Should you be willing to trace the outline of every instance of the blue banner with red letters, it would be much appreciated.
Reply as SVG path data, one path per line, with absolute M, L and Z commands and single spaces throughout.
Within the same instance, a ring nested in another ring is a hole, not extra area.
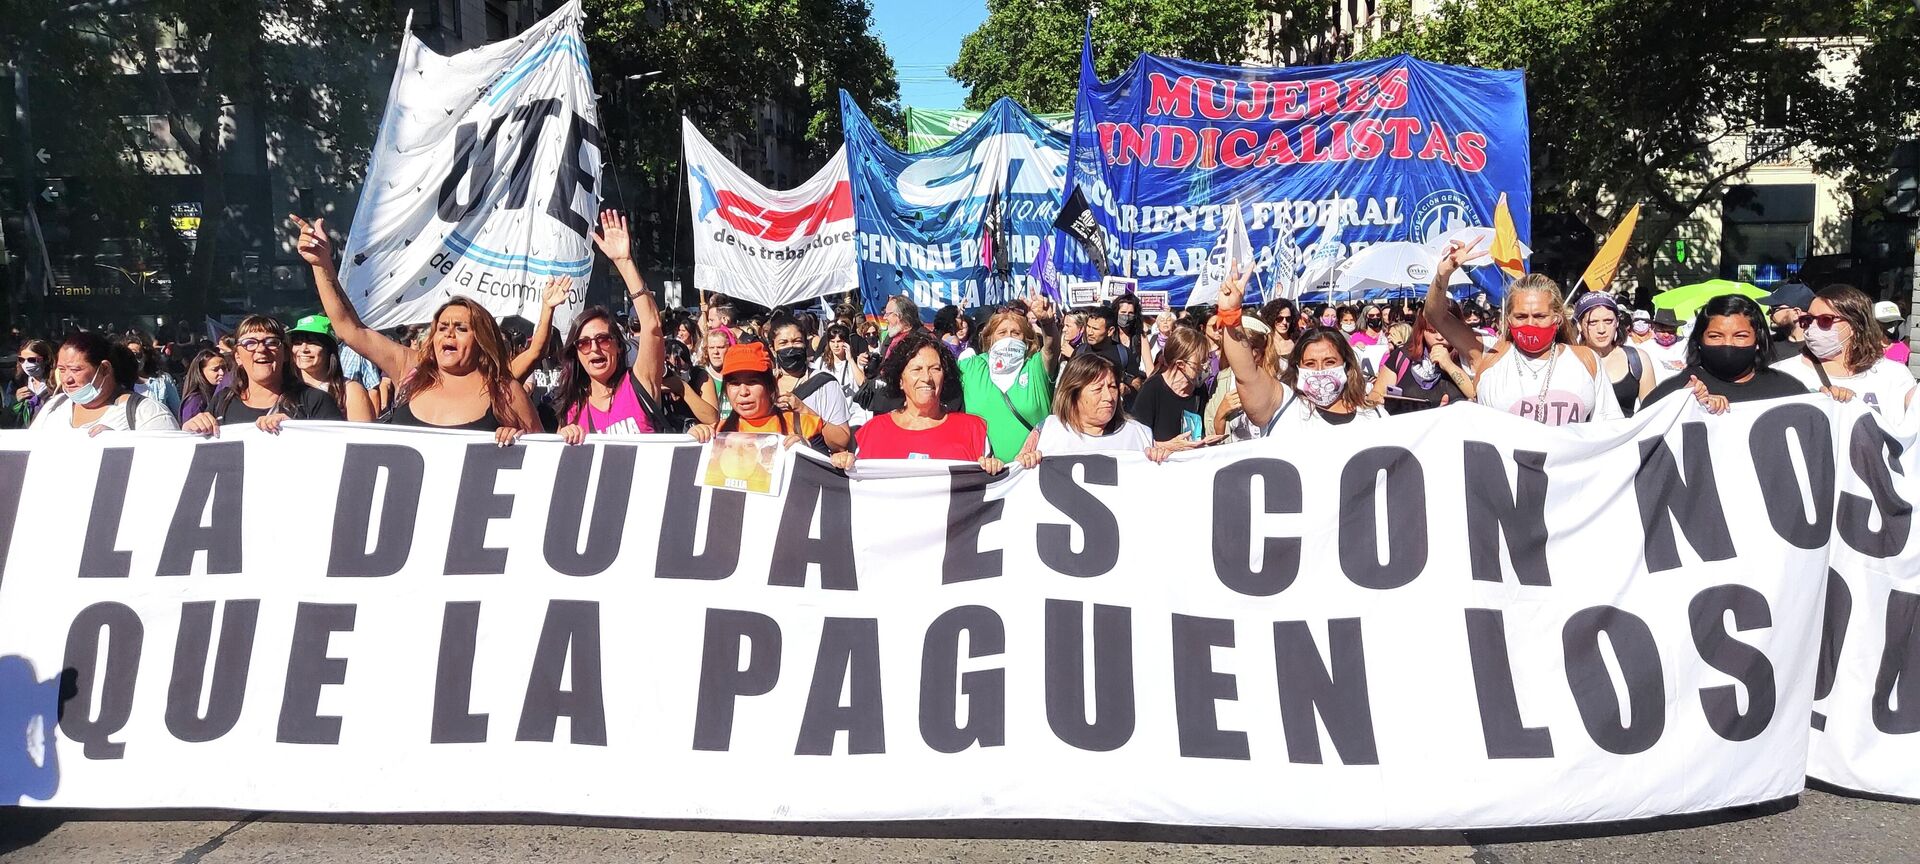
M 1522 242 L 1530 237 L 1530 158 L 1523 72 L 1438 65 L 1402 56 L 1325 66 L 1279 68 L 1223 66 L 1143 54 L 1114 82 L 1100 81 L 1084 49 L 1068 182 L 1084 188 L 1098 220 L 1111 239 L 1107 252 L 1112 271 L 1137 278 L 1140 289 L 1169 291 L 1174 305 L 1182 305 L 1222 234 L 1224 208 L 1240 206 L 1258 261 L 1252 291 L 1274 294 L 1321 294 L 1328 284 L 1298 280 L 1375 243 L 1395 240 L 1429 243 L 1457 227 L 1490 226 L 1497 198 L 1505 192 Z M 1060 269 L 1083 279 L 1093 276 L 1093 266 L 1077 248 L 1062 248 Z M 1498 291 L 1497 275 L 1477 274 L 1485 286 Z

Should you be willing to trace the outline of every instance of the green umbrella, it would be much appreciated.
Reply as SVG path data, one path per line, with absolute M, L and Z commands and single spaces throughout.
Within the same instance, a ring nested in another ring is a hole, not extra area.
M 1673 288 L 1655 295 L 1652 301 L 1654 308 L 1671 309 L 1676 317 L 1682 321 L 1692 318 L 1699 308 L 1715 297 L 1731 294 L 1737 294 L 1758 300 L 1768 295 L 1768 291 L 1749 284 L 1723 279 L 1714 280 Z

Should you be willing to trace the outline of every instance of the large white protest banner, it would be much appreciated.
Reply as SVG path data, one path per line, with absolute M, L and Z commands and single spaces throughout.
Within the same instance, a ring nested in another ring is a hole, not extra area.
M 1908 412 L 1906 434 L 1889 434 L 1867 413 L 1854 419 L 1848 431 L 1846 458 L 1854 470 L 1840 492 L 1833 518 L 1834 535 L 1825 603 L 1826 619 L 1816 686 L 1809 776 L 1849 789 L 1920 800 L 1920 543 L 1914 528 L 1914 503 L 1920 499 L 1920 458 L 1911 429 L 1919 418 Z
M 702 291 L 739 298 L 770 307 L 796 303 L 858 288 L 858 275 L 855 269 L 855 218 L 845 148 L 838 149 L 817 174 L 792 190 L 776 190 L 763 187 L 714 148 L 688 119 L 682 118 L 684 155 L 687 164 L 689 205 L 694 219 L 695 283 Z
M 498 317 L 515 315 L 537 321 L 545 283 L 558 275 L 583 280 L 592 268 L 589 234 L 598 213 L 600 141 L 590 69 L 581 36 L 579 0 L 572 0 L 523 34 L 451 56 L 439 56 L 407 29 L 341 270 L 342 285 L 366 324 L 381 327 L 427 322 L 450 296 L 470 296 Z M 581 306 L 585 285 L 578 283 L 568 303 L 555 311 L 555 324 L 564 332 Z
M 698 446 L 671 438 L 599 439 L 571 448 L 541 437 L 505 449 L 476 434 L 291 422 L 279 438 L 235 429 L 214 442 L 178 435 L 0 435 L 0 757 L 5 799 L 72 807 L 210 807 L 319 812 L 511 811 L 641 817 L 801 820 L 1052 818 L 1297 828 L 1452 828 L 1588 822 L 1700 811 L 1791 796 L 1804 785 L 1830 555 L 1853 530 L 1880 525 L 1885 543 L 1850 546 L 1863 562 L 1899 563 L 1915 472 L 1888 470 L 1890 448 L 1861 445 L 1865 409 L 1816 397 L 1750 405 L 1708 418 L 1682 396 L 1623 421 L 1554 429 L 1469 405 L 1195 452 L 1158 466 L 1133 453 L 1060 456 L 998 479 L 963 464 L 861 463 L 850 478 L 797 454 L 778 497 L 701 488 Z M 1896 680 L 1902 712 L 1919 703 L 1910 630 L 1894 652 L 1849 650 L 1825 709 L 1829 733 L 1872 709 L 1848 680 Z

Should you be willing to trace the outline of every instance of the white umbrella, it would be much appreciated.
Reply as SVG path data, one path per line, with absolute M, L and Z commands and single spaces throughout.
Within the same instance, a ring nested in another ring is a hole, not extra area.
M 1476 248 L 1474 256 L 1463 262 L 1466 266 L 1482 266 L 1492 264 L 1491 251 L 1495 231 L 1492 227 L 1464 226 L 1453 228 L 1427 244 L 1429 253 L 1435 260 L 1446 251 L 1451 243 L 1458 242 L 1463 245 Z M 1529 258 L 1532 250 L 1523 243 L 1519 243 L 1521 259 Z
M 1433 249 L 1421 244 L 1404 241 L 1377 243 L 1353 255 L 1342 265 L 1337 285 L 1343 291 L 1367 281 L 1388 286 L 1423 286 L 1430 283 L 1438 256 Z M 1463 271 L 1456 270 L 1449 279 L 1449 284 L 1467 284 L 1470 280 Z

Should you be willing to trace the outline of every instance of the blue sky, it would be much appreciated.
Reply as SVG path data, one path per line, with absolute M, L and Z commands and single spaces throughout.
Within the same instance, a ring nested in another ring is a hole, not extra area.
M 872 0 L 875 28 L 895 62 L 903 104 L 928 108 L 959 108 L 967 92 L 964 86 L 946 77 L 945 69 L 956 59 L 961 39 L 976 29 L 986 16 L 985 0 Z

